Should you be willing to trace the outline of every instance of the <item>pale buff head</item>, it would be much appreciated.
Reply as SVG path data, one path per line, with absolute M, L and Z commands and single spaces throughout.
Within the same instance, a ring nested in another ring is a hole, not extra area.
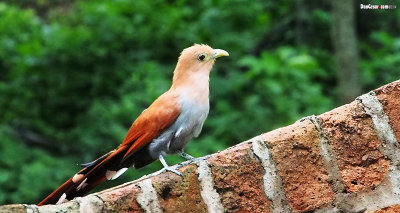
M 183 50 L 180 56 L 176 67 L 174 73 L 173 84 L 179 84 L 179 81 L 185 81 L 192 76 L 202 75 L 206 75 L 208 76 L 213 66 L 216 59 L 223 56 L 229 56 L 228 52 L 224 50 L 218 49 L 214 49 L 207 45 L 201 44 L 202 45 L 196 44 Z

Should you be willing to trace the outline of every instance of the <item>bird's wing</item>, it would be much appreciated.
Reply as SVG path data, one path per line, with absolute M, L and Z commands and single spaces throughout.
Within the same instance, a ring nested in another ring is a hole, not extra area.
M 120 147 L 129 147 L 124 156 L 123 160 L 125 159 L 149 143 L 163 132 L 164 129 L 168 127 L 176 120 L 179 115 L 181 110 L 178 98 L 178 95 L 172 92 L 167 92 L 162 95 L 139 116 L 132 125 L 129 130 L 123 142 Z

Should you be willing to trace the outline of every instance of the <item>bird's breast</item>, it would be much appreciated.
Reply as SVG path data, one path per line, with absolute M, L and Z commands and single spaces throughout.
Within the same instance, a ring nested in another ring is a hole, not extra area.
M 194 137 L 197 137 L 200 133 L 202 129 L 204 123 L 209 111 L 209 101 L 205 102 L 199 103 L 195 101 L 182 97 L 180 101 L 181 103 L 181 113 L 175 122 L 172 128 L 174 128 L 175 132 L 174 136 L 171 141 L 169 147 L 169 152 L 173 153 L 182 149 L 186 144 L 190 140 Z
M 208 93 L 206 98 L 200 97 L 204 99 L 199 99 L 200 94 L 192 93 L 186 93 L 179 93 L 178 98 L 180 109 L 180 114 L 172 124 L 168 127 L 156 138 L 149 144 L 148 150 L 153 159 L 157 159 L 160 154 L 166 153 L 170 154 L 175 153 L 183 149 L 183 148 L 193 137 L 197 137 L 200 133 L 202 129 L 204 122 L 207 117 L 209 109 Z

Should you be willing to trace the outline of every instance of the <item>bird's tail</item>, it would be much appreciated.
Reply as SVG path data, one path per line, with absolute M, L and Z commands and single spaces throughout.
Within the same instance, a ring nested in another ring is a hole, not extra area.
M 82 196 L 94 188 L 101 183 L 107 180 L 111 180 L 115 179 L 128 169 L 122 167 L 120 162 L 122 161 L 124 155 L 127 150 L 126 147 L 119 147 L 119 148 L 108 153 L 104 155 L 92 162 L 85 164 L 83 164 L 84 168 L 77 173 L 62 185 L 56 190 L 39 203 L 38 206 L 49 204 L 57 204 L 65 202 L 74 198 L 75 197 Z

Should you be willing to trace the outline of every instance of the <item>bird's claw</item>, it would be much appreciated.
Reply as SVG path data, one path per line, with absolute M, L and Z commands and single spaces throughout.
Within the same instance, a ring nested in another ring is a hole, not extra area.
M 182 151 L 181 150 L 178 154 L 182 157 L 186 159 L 187 160 L 192 160 L 196 159 L 192 156 Z
M 169 171 L 174 173 L 178 175 L 179 176 L 184 177 L 182 173 L 174 169 L 169 166 L 168 165 L 162 155 L 159 155 L 159 159 L 162 164 L 164 167 L 161 172 L 165 171 Z
M 184 175 L 180 172 L 170 167 L 164 167 L 161 172 L 168 171 L 173 173 L 179 176 L 184 177 Z

